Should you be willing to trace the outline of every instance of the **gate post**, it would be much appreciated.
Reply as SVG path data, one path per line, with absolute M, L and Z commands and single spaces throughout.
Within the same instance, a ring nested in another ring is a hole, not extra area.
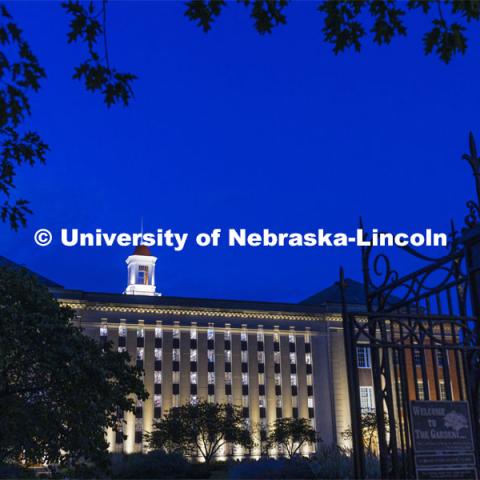
M 346 360 L 350 412 L 352 436 L 353 476 L 356 479 L 365 479 L 365 464 L 360 403 L 359 383 L 357 365 L 356 343 L 354 337 L 356 329 L 352 329 L 352 318 L 348 315 L 345 291 L 346 285 L 345 285 L 343 268 L 340 268 L 340 287 L 342 307 L 343 330 Z

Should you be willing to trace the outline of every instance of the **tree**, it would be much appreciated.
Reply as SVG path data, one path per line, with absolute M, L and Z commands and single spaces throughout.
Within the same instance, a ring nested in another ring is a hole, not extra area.
M 466 30 L 480 21 L 480 2 L 452 0 L 410 0 L 403 2 L 388 0 L 323 0 L 315 4 L 324 41 L 331 45 L 335 55 L 350 48 L 359 52 L 367 34 L 371 34 L 373 42 L 379 45 L 390 44 L 393 38 L 407 35 L 406 13 L 416 13 L 428 19 L 430 26 L 423 36 L 423 46 L 425 54 L 435 54 L 446 64 L 456 55 L 466 53 L 468 42 Z M 16 168 L 24 164 L 32 165 L 45 163 L 48 146 L 37 133 L 24 128 L 24 122 L 31 113 L 29 95 L 39 90 L 41 81 L 47 76 L 14 20 L 4 5 L 0 7 L 0 193 L 6 198 L 0 205 L 0 220 L 9 223 L 14 230 L 26 225 L 26 216 L 32 212 L 26 199 L 11 200 Z M 107 25 L 107 0 L 82 2 L 70 0 L 61 4 L 70 20 L 67 38 L 68 43 L 81 43 L 86 46 L 87 58 L 74 68 L 73 78 L 83 82 L 88 91 L 100 93 L 108 107 L 118 103 L 128 105 L 133 97 L 133 83 L 136 77 L 133 73 L 120 72 L 111 65 L 108 48 Z M 275 27 L 286 24 L 288 0 L 236 0 L 248 8 L 256 30 L 261 34 L 271 33 Z M 223 0 L 191 0 L 186 2 L 185 16 L 196 24 L 205 32 L 211 30 L 213 24 L 230 2 Z
M 363 447 L 370 453 L 374 453 L 377 449 L 378 445 L 377 422 L 376 410 L 365 410 L 361 415 L 361 421 L 362 435 Z M 347 440 L 351 440 L 353 436 L 351 427 L 342 432 L 342 436 Z M 385 427 L 388 434 L 389 426 L 388 417 L 385 415 Z
M 304 418 L 280 418 L 275 421 L 272 431 L 269 435 L 267 441 L 269 448 L 274 446 L 283 448 L 286 452 L 288 457 L 291 458 L 298 454 L 304 445 L 315 443 L 318 439 L 315 431 L 311 426 L 309 421 Z
M 194 457 L 200 454 L 208 464 L 219 450 L 228 443 L 242 446 L 247 449 L 252 448 L 252 438 L 240 409 L 229 404 L 214 404 L 201 401 L 197 403 L 188 404 L 178 407 L 172 408 L 165 417 L 155 423 L 153 431 L 145 436 L 150 449 L 162 449 L 168 452 L 178 452 L 184 455 Z
M 101 467 L 107 463 L 106 427 L 117 429 L 121 422 L 117 411 L 133 411 L 135 407 L 134 396 L 142 399 L 146 398 L 139 370 L 129 364 L 129 354 L 113 351 L 111 344 L 101 345 L 93 339 L 86 336 L 72 324 L 73 310 L 61 307 L 42 284 L 27 271 L 1 267 L 0 275 L 0 461 L 21 459 L 28 462 L 73 463 L 80 458 L 92 461 Z

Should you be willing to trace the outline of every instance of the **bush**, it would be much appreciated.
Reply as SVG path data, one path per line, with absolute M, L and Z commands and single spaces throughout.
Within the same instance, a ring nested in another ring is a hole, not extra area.
M 140 453 L 127 455 L 117 454 L 112 455 L 112 478 L 123 479 L 170 479 L 189 478 L 190 465 L 180 454 L 168 454 L 161 451 L 155 451 L 147 454 Z
M 309 460 L 302 458 L 295 458 L 291 460 L 285 459 L 261 459 L 257 461 L 251 460 L 245 460 L 239 463 L 235 464 L 230 468 L 228 478 L 233 480 L 240 479 L 315 479 L 315 477 L 310 467 Z
M 15 479 L 34 478 L 35 476 L 34 472 L 20 465 L 12 463 L 0 463 L 0 479 Z
M 317 479 L 345 479 L 352 478 L 352 462 L 351 453 L 349 450 L 336 446 L 324 446 L 318 450 L 314 457 L 311 460 L 311 468 Z

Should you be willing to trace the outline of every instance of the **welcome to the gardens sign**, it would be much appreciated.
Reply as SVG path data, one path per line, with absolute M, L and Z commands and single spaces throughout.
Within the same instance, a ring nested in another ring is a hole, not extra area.
M 468 403 L 463 401 L 412 401 L 410 411 L 416 468 L 418 479 L 477 479 L 477 473 L 473 438 Z

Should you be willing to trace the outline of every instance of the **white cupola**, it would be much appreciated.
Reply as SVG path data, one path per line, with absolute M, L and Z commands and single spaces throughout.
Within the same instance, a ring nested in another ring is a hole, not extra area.
M 160 293 L 156 293 L 155 280 L 155 265 L 157 258 L 152 255 L 148 247 L 144 245 L 138 245 L 133 254 L 126 259 L 128 271 L 128 285 L 124 293 L 132 295 L 145 295 L 150 296 L 161 295 Z

